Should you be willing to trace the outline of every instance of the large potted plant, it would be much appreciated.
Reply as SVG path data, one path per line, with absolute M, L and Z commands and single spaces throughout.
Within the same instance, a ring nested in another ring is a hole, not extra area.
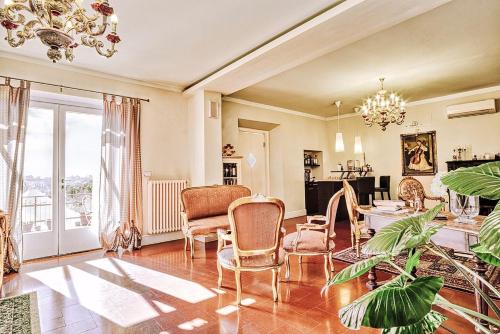
M 379 230 L 376 235 L 363 246 L 362 252 L 372 257 L 353 264 L 342 270 L 328 282 L 325 288 L 342 283 L 362 275 L 381 262 L 386 262 L 401 274 L 375 290 L 371 291 L 345 306 L 338 312 L 342 324 L 351 329 L 358 330 L 363 326 L 382 329 L 383 334 L 424 333 L 434 333 L 447 318 L 432 307 L 439 306 L 456 314 L 472 323 L 481 333 L 492 333 L 490 326 L 482 324 L 486 322 L 493 327 L 500 327 L 500 309 L 476 282 L 480 282 L 488 287 L 492 294 L 500 299 L 500 293 L 493 285 L 462 264 L 451 258 L 447 252 L 429 239 L 443 226 L 431 222 L 445 204 L 441 204 L 420 215 L 397 221 Z M 425 276 L 413 277 L 412 270 L 419 265 L 419 259 L 423 250 L 428 250 L 446 259 L 461 272 L 488 305 L 493 314 L 488 316 L 455 304 L 442 297 L 439 292 L 443 286 L 443 278 L 436 276 Z M 475 195 L 494 200 L 500 199 L 500 162 L 492 162 L 476 167 L 458 169 L 445 175 L 441 179 L 446 186 L 459 194 L 471 196 Z M 479 243 L 471 248 L 477 256 L 491 266 L 500 266 L 500 201 L 491 213 L 484 221 L 479 234 Z M 398 266 L 392 259 L 403 252 L 408 254 L 405 268 Z

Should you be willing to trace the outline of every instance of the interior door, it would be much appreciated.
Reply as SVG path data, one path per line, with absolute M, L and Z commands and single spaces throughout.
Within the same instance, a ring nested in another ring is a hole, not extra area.
M 100 112 L 92 109 L 64 106 L 60 106 L 59 126 L 61 134 L 59 143 L 60 147 L 59 151 L 64 153 L 59 160 L 60 197 L 59 206 L 59 215 L 60 219 L 59 230 L 59 254 L 65 254 L 99 248 L 98 229 L 99 231 L 98 208 L 101 146 L 102 116 Z
M 257 194 L 269 195 L 268 180 L 267 143 L 267 133 L 263 131 L 247 129 L 239 129 L 239 146 L 238 150 L 243 157 L 242 167 L 243 183 L 251 189 L 253 194 Z
M 28 114 L 24 168 L 23 191 L 21 201 L 21 220 L 23 228 L 23 256 L 25 260 L 65 254 L 99 248 L 98 202 L 100 163 L 100 146 L 102 122 L 102 111 L 89 108 L 73 107 L 47 103 L 31 102 Z

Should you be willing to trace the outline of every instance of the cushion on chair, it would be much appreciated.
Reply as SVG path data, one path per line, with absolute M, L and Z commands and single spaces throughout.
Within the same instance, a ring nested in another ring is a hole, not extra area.
M 196 220 L 188 222 L 189 227 L 188 232 L 189 235 L 201 235 L 218 232 L 216 230 L 220 228 L 223 229 L 229 229 L 229 221 L 227 215 L 218 215 L 220 216 L 215 216 Z
M 328 250 L 324 241 L 324 232 L 319 231 L 303 230 L 300 234 L 300 239 L 298 240 L 298 244 L 297 251 L 301 252 L 323 252 Z M 288 252 L 294 251 L 294 243 L 297 236 L 297 232 L 295 232 L 285 236 L 284 241 L 284 249 Z M 335 246 L 334 242 L 330 239 L 330 249 L 333 249 Z
M 274 264 L 273 261 L 272 256 L 256 255 L 257 256 L 241 257 L 241 266 L 250 268 L 271 266 Z M 233 246 L 227 246 L 221 250 L 218 254 L 218 259 L 223 266 L 228 267 L 236 267 L 236 262 L 234 258 L 234 253 Z M 281 248 L 279 251 L 279 257 L 277 265 L 281 265 L 284 261 L 284 252 Z

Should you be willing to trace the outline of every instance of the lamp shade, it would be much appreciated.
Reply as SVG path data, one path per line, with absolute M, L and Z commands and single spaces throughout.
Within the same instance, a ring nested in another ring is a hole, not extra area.
M 354 152 L 355 154 L 359 154 L 363 153 L 363 149 L 362 145 L 361 138 L 360 136 L 355 136 L 354 145 Z
M 336 134 L 335 151 L 336 152 L 344 152 L 344 148 L 343 135 L 341 132 L 337 132 Z

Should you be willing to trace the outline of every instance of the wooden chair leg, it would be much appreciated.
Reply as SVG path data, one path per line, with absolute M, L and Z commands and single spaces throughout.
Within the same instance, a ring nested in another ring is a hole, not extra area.
M 382 191 L 380 193 L 381 195 L 381 199 L 384 200 L 384 191 Z
M 187 252 L 188 240 L 187 236 L 185 234 L 184 239 L 184 250 L 185 254 Z
M 279 273 L 278 268 L 273 268 L 272 271 L 272 284 L 273 298 L 274 302 L 277 302 L 278 300 L 278 277 Z
M 242 295 L 241 286 L 241 274 L 239 270 L 235 270 L 235 278 L 237 293 L 237 304 L 240 305 L 241 305 L 241 293 Z
M 390 191 L 387 191 L 389 201 L 390 199 L 391 201 Z
M 285 257 L 285 280 L 288 282 L 290 278 L 290 258 L 289 260 L 290 255 L 288 254 L 286 254 Z
M 302 257 L 303 256 L 299 255 L 298 260 L 299 264 L 302 264 Z
M 360 239 L 356 238 L 355 243 L 356 250 L 356 254 L 357 258 L 360 258 L 360 249 L 359 240 Z
M 218 288 L 221 288 L 222 285 L 223 275 L 222 267 L 219 260 L 217 260 L 218 279 Z
M 190 236 L 190 247 L 191 257 L 193 260 L 194 256 L 194 237 L 192 236 Z
M 327 283 L 330 278 L 329 262 L 328 259 L 329 255 L 327 254 L 325 254 L 324 257 L 324 269 L 326 281 Z
M 351 243 L 353 250 L 355 246 L 354 241 L 354 233 L 351 228 L 351 234 L 350 232 L 351 236 Z
M 328 255 L 329 260 L 330 268 L 331 273 L 335 272 L 335 270 L 333 260 L 333 253 L 330 252 Z M 333 274 L 332 275 L 333 277 Z

